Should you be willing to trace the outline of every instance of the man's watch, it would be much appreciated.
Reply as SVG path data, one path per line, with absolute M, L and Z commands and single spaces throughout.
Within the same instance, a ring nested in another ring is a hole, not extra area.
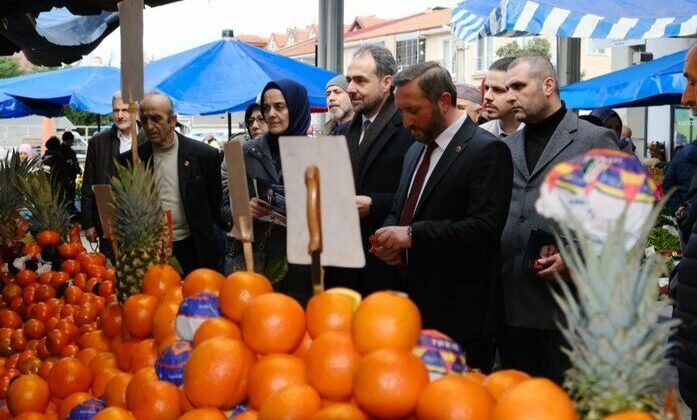
M 412 238 L 413 229 L 412 225 L 408 225 L 410 226 L 407 226 L 407 233 L 410 239 L 411 238 Z

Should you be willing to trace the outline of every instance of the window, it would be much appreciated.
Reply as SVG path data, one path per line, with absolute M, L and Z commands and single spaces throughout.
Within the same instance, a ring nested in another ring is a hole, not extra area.
M 600 42 L 593 40 L 589 39 L 587 42 L 587 54 L 597 54 L 608 55 L 610 51 L 607 47 L 607 41 Z
M 442 63 L 443 65 L 452 75 L 453 71 L 453 62 L 454 60 L 452 39 L 447 39 L 443 41 L 442 52 L 443 50 Z
M 426 42 L 425 38 L 420 37 L 405 40 L 397 41 L 396 46 L 396 59 L 398 70 L 401 70 L 406 67 L 417 63 L 421 63 L 425 61 L 425 50 Z
M 495 58 L 494 49 L 494 37 L 484 37 L 486 38 L 481 38 L 476 41 L 475 58 L 475 63 L 474 67 L 476 71 L 481 72 L 486 71 Z

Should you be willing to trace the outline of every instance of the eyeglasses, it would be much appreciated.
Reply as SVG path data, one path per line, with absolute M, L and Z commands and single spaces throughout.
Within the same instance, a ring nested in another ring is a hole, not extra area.
M 264 120 L 263 116 L 259 116 L 255 118 L 254 117 L 250 118 L 247 122 L 248 125 L 251 126 L 256 122 L 260 124 L 264 123 L 265 120 Z

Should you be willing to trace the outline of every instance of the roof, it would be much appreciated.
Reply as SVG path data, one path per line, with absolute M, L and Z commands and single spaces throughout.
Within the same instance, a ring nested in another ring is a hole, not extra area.
M 256 35 L 248 34 L 242 34 L 238 36 L 237 35 L 237 39 L 248 44 L 263 48 L 268 44 L 270 38 Z
M 315 46 L 317 43 L 317 36 L 297 43 L 291 46 L 279 49 L 277 52 L 278 53 L 288 57 L 295 57 L 302 56 L 315 53 Z
M 280 49 L 284 47 L 286 43 L 288 37 L 287 34 L 272 33 L 271 35 L 270 42 L 272 39 L 274 43 L 276 47 L 276 48 Z
M 348 25 L 348 29 L 345 31 L 357 30 L 365 28 L 381 23 L 388 21 L 389 19 L 380 18 L 374 15 L 368 16 L 356 16 L 352 24 Z

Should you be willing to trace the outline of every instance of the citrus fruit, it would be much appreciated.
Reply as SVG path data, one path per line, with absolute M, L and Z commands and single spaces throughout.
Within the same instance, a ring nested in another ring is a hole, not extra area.
M 214 408 L 199 408 L 187 412 L 182 415 L 178 420 L 227 420 L 228 418 L 221 410 Z
M 367 297 L 359 306 L 353 316 L 351 327 L 354 344 L 361 354 L 366 354 L 372 351 L 384 348 L 393 348 L 410 350 L 417 344 L 421 331 L 421 319 L 419 311 L 415 304 L 407 298 L 390 292 L 376 292 Z
M 189 273 L 183 281 L 182 288 L 183 297 L 185 298 L 201 292 L 208 292 L 218 294 L 223 285 L 225 278 L 223 275 L 213 270 L 204 268 L 200 268 Z
M 272 354 L 263 357 L 257 361 L 251 370 L 249 378 L 248 391 L 248 402 L 250 407 L 258 409 L 266 398 L 276 391 L 291 385 L 307 384 L 306 364 L 303 359 L 298 357 L 284 354 Z
M 64 398 L 71 394 L 78 392 L 83 392 L 88 390 L 92 382 L 93 375 L 89 368 L 83 364 L 76 358 L 69 357 L 61 359 L 55 363 L 49 374 L 47 381 L 52 394 L 60 398 Z
M 144 294 L 136 294 L 129 297 L 125 302 L 123 308 L 123 321 L 126 329 L 132 336 L 142 338 L 149 336 L 152 331 L 154 314 L 157 303 L 157 298 L 153 296 Z
M 578 419 L 573 403 L 565 391 L 553 382 L 545 378 L 532 378 L 524 381 L 510 388 L 498 401 L 494 410 L 493 420 L 499 420 L 519 418 L 533 418 L 537 420 L 567 420 Z
M 273 292 L 273 287 L 267 278 L 260 274 L 246 271 L 238 271 L 229 275 L 223 283 L 219 296 L 219 305 L 224 315 L 235 322 L 239 322 L 242 318 L 242 314 L 247 305 L 253 298 L 262 294 Z
M 348 403 L 336 403 L 324 408 L 312 417 L 312 420 L 367 420 L 367 416 L 356 406 Z
M 492 373 L 485 378 L 482 384 L 496 400 L 499 400 L 506 391 L 512 387 L 525 380 L 530 379 L 530 376 L 526 373 L 521 371 L 510 369 L 502 370 Z
M 23 413 L 30 412 L 43 412 L 48 404 L 50 399 L 50 394 L 49 387 L 46 381 L 37 375 L 33 374 L 22 375 L 10 383 L 5 400 L 10 412 L 13 416 L 17 416 Z
M 139 419 L 152 419 L 175 420 L 179 417 L 181 410 L 179 400 L 179 389 L 173 384 L 169 382 L 157 380 L 149 385 L 144 394 L 140 396 L 130 408 L 135 417 Z
M 361 358 L 360 354 L 353 345 L 350 334 L 346 331 L 329 331 L 319 336 L 313 341 L 305 358 L 308 383 L 316 389 L 322 398 L 337 401 L 342 401 L 350 398 L 353 388 L 353 378 Z
M 454 374 L 449 374 L 425 386 L 421 393 L 417 402 L 416 411 L 417 418 L 431 420 L 465 419 L 474 420 L 487 420 L 491 418 L 495 403 L 494 398 L 481 386 Z
M 305 314 L 299 303 L 292 298 L 279 293 L 268 293 L 257 296 L 249 302 L 243 314 L 241 324 L 242 335 L 245 341 L 253 351 L 262 355 L 274 353 L 289 353 L 296 349 L 300 343 L 305 332 Z
M 102 410 L 95 415 L 92 420 L 136 420 L 135 416 L 129 411 L 121 407 L 111 406 L 113 407 L 108 407 Z
M 180 286 L 181 282 L 181 277 L 174 268 L 167 264 L 157 264 L 150 267 L 146 272 L 143 278 L 142 287 L 142 293 L 154 296 L 160 300 L 169 289 Z
M 58 416 L 61 419 L 66 419 L 71 410 L 81 403 L 85 401 L 93 398 L 89 393 L 83 392 L 76 392 L 68 395 L 61 401 L 59 405 Z
M 114 406 L 126 408 L 126 389 L 133 375 L 129 373 L 117 373 L 106 385 L 104 392 L 103 397 L 107 406 Z
M 315 338 L 324 332 L 332 330 L 350 332 L 351 324 L 351 319 L 353 315 L 355 301 L 349 297 L 342 294 L 323 292 L 312 297 L 309 301 L 306 309 L 307 329 L 311 337 Z
M 291 385 L 280 390 L 270 395 L 262 404 L 259 410 L 258 417 L 259 420 L 295 420 L 308 419 L 321 410 L 321 400 L 315 389 L 308 385 Z
M 179 303 L 174 301 L 165 301 L 157 306 L 153 318 L 153 329 L 152 333 L 154 338 L 157 343 L 160 343 L 168 337 L 175 333 L 175 321 L 179 307 Z
M 194 335 L 193 346 L 195 347 L 208 339 L 216 337 L 221 337 L 240 340 L 241 338 L 241 333 L 239 327 L 233 322 L 223 317 L 209 318 L 199 326 Z

